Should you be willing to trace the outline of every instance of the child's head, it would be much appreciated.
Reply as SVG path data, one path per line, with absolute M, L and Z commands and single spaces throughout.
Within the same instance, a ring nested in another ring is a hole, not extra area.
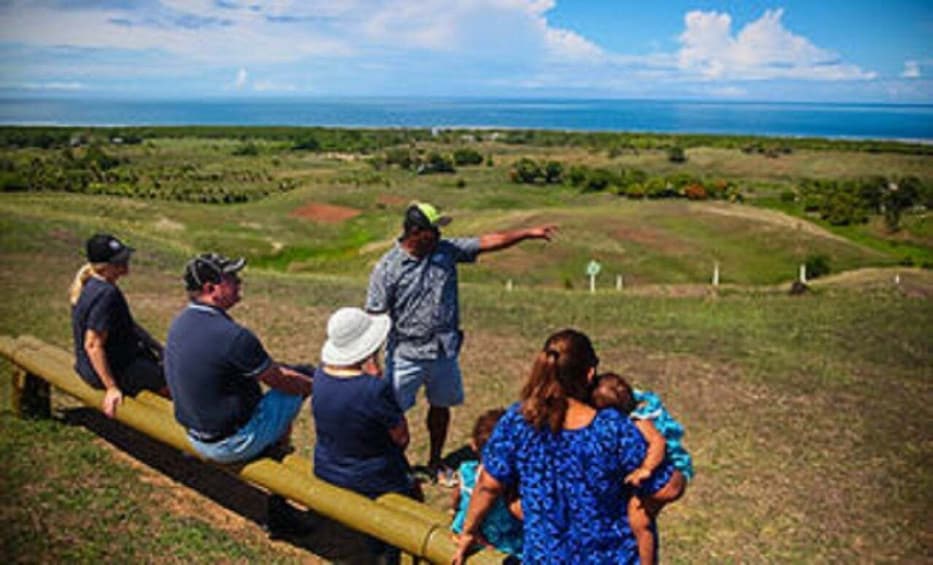
M 481 452 L 491 435 L 494 429 L 496 424 L 505 412 L 504 409 L 496 408 L 487 411 L 478 417 L 473 428 L 471 442 L 471 446 L 477 454 L 481 456 Z
M 604 373 L 596 377 L 591 398 L 592 405 L 599 409 L 610 407 L 615 408 L 626 414 L 630 414 L 636 407 L 636 404 L 632 388 L 621 376 L 615 373 Z

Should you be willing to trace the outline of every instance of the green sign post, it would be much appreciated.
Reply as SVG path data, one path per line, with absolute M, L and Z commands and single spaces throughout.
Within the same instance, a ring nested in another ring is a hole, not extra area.
M 601 269 L 601 264 L 595 260 L 591 260 L 587 265 L 586 269 L 586 273 L 589 277 L 590 281 L 590 292 L 593 293 L 595 292 L 595 277 L 600 273 Z

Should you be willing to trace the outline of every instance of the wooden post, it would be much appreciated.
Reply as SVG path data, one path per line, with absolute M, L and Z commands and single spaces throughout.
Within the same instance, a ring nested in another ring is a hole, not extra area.
M 42 419 L 50 418 L 51 414 L 50 393 L 50 387 L 47 382 L 20 368 L 16 368 L 13 375 L 12 403 L 14 412 L 21 418 Z

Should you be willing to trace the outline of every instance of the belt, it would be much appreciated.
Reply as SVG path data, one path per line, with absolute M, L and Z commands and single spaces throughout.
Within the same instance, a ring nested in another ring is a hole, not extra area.
M 204 432 L 193 429 L 188 429 L 187 433 L 189 437 L 201 443 L 211 444 L 212 443 L 216 443 L 229 437 L 236 432 L 230 433 Z

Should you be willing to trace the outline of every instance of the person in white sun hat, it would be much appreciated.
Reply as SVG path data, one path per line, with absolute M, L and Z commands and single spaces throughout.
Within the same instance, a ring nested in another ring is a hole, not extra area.
M 383 378 L 379 361 L 380 351 L 390 330 L 391 321 L 388 315 L 371 315 L 358 308 L 347 307 L 336 310 L 327 323 L 327 339 L 321 351 L 321 363 L 315 373 L 315 393 L 312 398 L 312 410 L 317 438 L 314 450 L 314 473 L 318 478 L 372 498 L 388 493 L 398 493 L 419 500 L 423 499 L 419 485 L 414 482 L 405 452 L 409 442 L 409 431 L 406 418 L 396 399 L 391 382 Z M 366 547 L 376 562 L 398 562 L 397 550 L 371 537 Z
M 315 393 L 312 398 L 312 411 L 317 437 L 314 453 L 314 473 L 318 478 L 373 498 L 389 492 L 394 492 L 414 497 L 420 497 L 412 480 L 405 450 L 409 442 L 409 432 L 406 418 L 396 399 L 392 383 L 383 378 L 379 361 L 380 351 L 389 333 L 391 322 L 388 315 L 371 315 L 358 308 L 347 307 L 337 310 L 330 318 L 327 325 L 327 339 L 321 351 L 321 364 L 314 375 Z

